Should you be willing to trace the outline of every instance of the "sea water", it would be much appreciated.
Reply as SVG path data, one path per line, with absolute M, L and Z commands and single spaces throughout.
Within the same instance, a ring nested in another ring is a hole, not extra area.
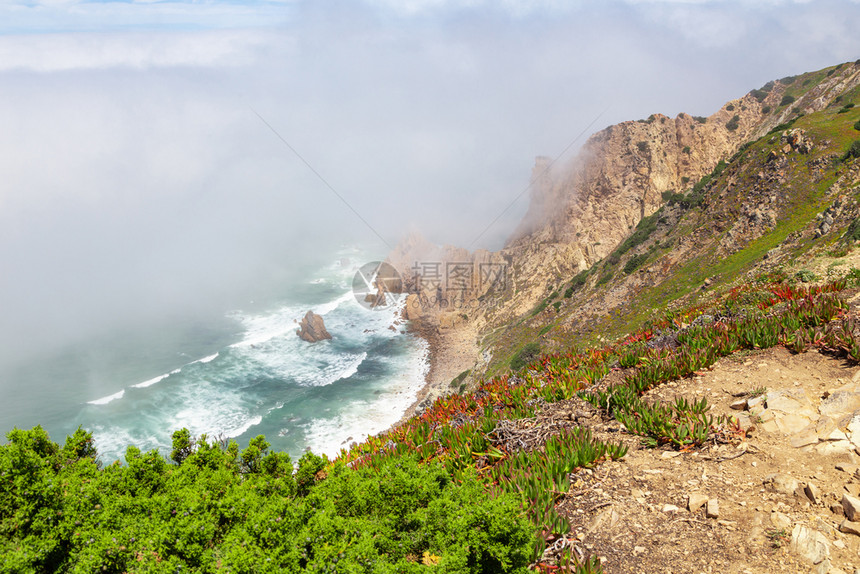
M 396 305 L 373 311 L 359 304 L 352 291 L 353 276 L 367 258 L 359 249 L 345 248 L 333 254 L 330 261 L 309 270 L 306 276 L 283 287 L 282 295 L 270 301 L 232 309 L 211 318 L 145 332 L 121 341 L 89 341 L 54 357 L 43 358 L 38 368 L 20 369 L 16 374 L 16 390 L 3 415 L 4 432 L 13 426 L 24 427 L 41 424 L 57 443 L 79 426 L 93 433 L 101 461 L 106 464 L 123 458 L 128 445 L 169 453 L 173 431 L 185 427 L 194 435 L 207 434 L 209 438 L 235 439 L 243 448 L 252 437 L 263 434 L 274 449 L 288 452 L 295 459 L 308 449 L 332 456 L 350 443 L 379 432 L 397 422 L 422 388 L 428 367 L 426 342 L 407 333 Z M 322 316 L 332 339 L 309 344 L 297 337 L 298 322 L 309 309 Z

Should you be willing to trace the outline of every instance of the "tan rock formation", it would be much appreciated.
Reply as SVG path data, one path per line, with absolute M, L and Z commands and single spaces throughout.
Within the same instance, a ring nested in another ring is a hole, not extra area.
M 301 319 L 300 327 L 296 332 L 299 337 L 304 340 L 312 343 L 327 339 L 332 339 L 331 334 L 326 330 L 322 316 L 316 314 L 309 310 L 306 315 Z

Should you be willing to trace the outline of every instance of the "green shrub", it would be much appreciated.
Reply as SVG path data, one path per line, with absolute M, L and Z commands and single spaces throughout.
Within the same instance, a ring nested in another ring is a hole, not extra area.
M 790 104 L 794 102 L 795 100 L 796 99 L 792 96 L 788 94 L 784 95 L 780 102 L 779 106 L 785 106 Z
M 860 131 L 860 120 L 859 120 L 853 125 L 854 129 Z
M 687 155 L 691 154 L 691 150 L 690 146 L 686 146 L 682 149 L 682 153 L 687 154 Z
M 630 274 L 637 269 L 646 262 L 648 258 L 648 253 L 644 254 L 638 254 L 631 257 L 625 265 L 623 269 L 626 274 Z
M 860 240 L 860 218 L 857 218 L 851 223 L 846 231 L 841 238 L 849 240 L 854 241 Z
M 647 152 L 649 149 L 649 145 L 647 142 L 643 141 L 639 141 L 636 145 L 638 150 L 643 153 Z
M 705 124 L 707 122 L 707 118 L 702 116 L 693 116 L 693 119 L 697 122 L 701 124 Z
M 795 278 L 799 280 L 804 283 L 809 282 L 816 281 L 818 278 L 816 274 L 809 270 L 804 269 L 799 271 L 795 274 Z
M 738 129 L 739 125 L 739 121 L 740 119 L 739 115 L 735 115 L 727 122 L 725 127 L 730 131 L 734 131 Z
M 860 140 L 855 140 L 849 147 L 848 149 L 842 157 L 841 161 L 845 162 L 853 158 L 860 158 Z
M 780 79 L 779 82 L 784 85 L 789 85 L 793 83 L 794 83 L 797 78 L 797 76 L 787 76 L 787 77 Z
M 0 572 L 212 572 L 219 570 L 251 573 L 340 571 L 345 572 L 425 572 L 420 556 L 447 572 L 526 572 L 535 545 L 534 526 L 526 520 L 518 495 L 491 495 L 474 470 L 464 471 L 456 483 L 440 463 L 419 464 L 412 454 L 384 458 L 374 467 L 349 468 L 342 463 L 332 465 L 310 453 L 301 458 L 297 478 L 307 487 L 298 495 L 292 486 L 292 464 L 287 464 L 287 475 L 243 473 L 233 451 L 180 431 L 176 438 L 183 464 L 171 465 L 157 452 L 128 447 L 125 466 L 114 464 L 100 470 L 89 432 L 76 432 L 61 450 L 40 427 L 8 432 L 9 444 L 0 446 L 0 512 Z M 284 462 L 285 453 L 265 453 L 259 458 L 248 452 L 263 472 L 272 458 Z M 265 439 L 259 436 L 253 447 L 263 454 Z
M 539 357 L 540 353 L 540 345 L 535 342 L 530 342 L 517 352 L 510 362 L 510 368 L 514 371 L 519 371 Z
M 735 106 L 733 104 L 729 104 L 726 106 L 726 110 L 729 111 L 733 111 L 735 110 Z
M 850 111 L 854 106 L 854 103 L 848 103 L 838 110 L 838 114 L 846 113 Z
M 767 105 L 766 105 L 762 107 L 761 113 L 763 114 L 767 114 L 771 112 L 771 106 Z
M 553 306 L 556 312 L 559 312 L 560 308 L 562 304 L 562 301 L 557 301 L 553 303 Z
M 454 388 L 459 386 L 470 373 L 470 370 L 465 370 L 455 377 L 450 383 L 450 387 Z
M 590 268 L 581 271 L 576 275 L 572 279 L 569 286 L 564 293 L 564 298 L 570 298 L 576 290 L 585 284 L 591 272 Z
M 634 231 L 609 257 L 609 263 L 614 266 L 620 262 L 620 256 L 646 241 L 656 229 L 659 218 L 662 212 L 659 210 L 651 215 L 641 219 Z

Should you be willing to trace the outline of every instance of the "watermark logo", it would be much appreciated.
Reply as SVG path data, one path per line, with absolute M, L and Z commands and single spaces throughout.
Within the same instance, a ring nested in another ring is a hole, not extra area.
M 399 272 L 391 265 L 385 262 L 376 261 L 365 264 L 358 269 L 353 279 L 352 288 L 354 296 L 359 304 L 369 310 L 382 310 L 397 305 L 404 292 L 404 284 Z

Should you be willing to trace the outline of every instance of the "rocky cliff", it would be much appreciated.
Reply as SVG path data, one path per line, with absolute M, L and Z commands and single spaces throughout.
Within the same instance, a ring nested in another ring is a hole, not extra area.
M 793 218 L 798 205 L 778 189 L 792 179 L 800 197 L 803 186 L 835 176 L 834 149 L 843 144 L 814 129 L 817 123 L 806 119 L 809 131 L 784 129 L 770 136 L 771 130 L 805 117 L 816 118 L 825 110 L 835 118 L 839 107 L 856 100 L 860 84 L 860 65 L 856 62 L 771 82 L 729 103 L 707 118 L 680 114 L 675 119 L 660 115 L 610 126 L 592 135 L 569 165 L 549 167 L 548 158 L 538 158 L 534 167 L 528 212 L 502 251 L 470 253 L 454 247 L 438 248 L 413 234 L 392 253 L 391 260 L 412 279 L 408 317 L 444 329 L 466 321 L 482 335 L 498 332 L 479 346 L 484 353 L 475 358 L 476 367 L 488 353 L 500 353 L 491 340 L 503 341 L 514 324 L 551 323 L 567 333 L 582 328 L 581 316 L 597 316 L 627 307 L 640 292 L 667 277 L 703 253 L 699 246 L 715 241 L 717 246 L 707 254 L 711 259 L 732 255 L 775 228 L 779 218 Z M 652 245 L 647 254 L 628 245 L 632 233 L 647 222 L 649 231 L 663 229 L 664 245 Z M 579 297 L 575 315 L 565 299 L 585 281 L 564 284 L 583 270 L 592 270 L 588 297 Z M 646 261 L 659 246 L 660 264 L 642 266 L 645 275 L 621 273 L 622 259 L 635 255 Z M 755 156 L 755 169 L 738 165 L 744 161 L 741 152 L 768 134 L 766 156 Z M 452 280 L 448 268 L 471 268 L 469 287 Z M 492 284 L 482 280 L 492 268 L 504 278 Z M 439 269 L 418 269 L 414 262 L 437 261 Z M 721 182 L 714 201 L 709 200 L 717 177 Z M 840 121 L 848 119 L 853 113 L 840 115 Z M 595 279 L 599 264 L 603 278 Z

